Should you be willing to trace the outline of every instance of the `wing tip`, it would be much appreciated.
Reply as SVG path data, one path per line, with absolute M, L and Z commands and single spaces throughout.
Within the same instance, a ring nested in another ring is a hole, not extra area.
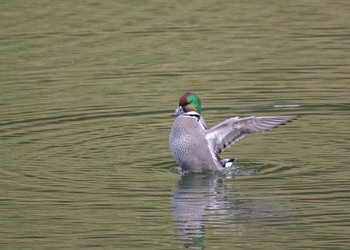
M 285 121 L 282 125 L 284 125 L 288 123 L 295 121 L 293 120 L 298 120 L 300 116 L 301 115 L 296 115 L 292 116 L 286 116 L 287 119 Z

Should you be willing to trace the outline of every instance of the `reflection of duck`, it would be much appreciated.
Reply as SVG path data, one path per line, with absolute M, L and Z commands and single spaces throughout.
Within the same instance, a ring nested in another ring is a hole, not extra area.
M 206 227 L 210 227 L 218 235 L 240 235 L 245 232 L 252 233 L 252 232 L 263 233 L 269 230 L 264 225 L 264 220 L 268 221 L 272 218 L 279 217 L 283 214 L 277 202 L 257 199 L 245 199 L 235 188 L 232 181 L 224 179 L 225 177 L 212 174 L 191 174 L 182 176 L 181 178 L 173 189 L 173 213 L 176 226 L 178 232 L 178 236 L 185 246 L 201 249 L 203 246 L 206 233 Z
M 261 133 L 291 121 L 296 117 L 292 116 L 268 116 L 256 117 L 254 116 L 242 118 L 238 117 L 233 117 L 224 121 L 208 130 L 206 124 L 201 114 L 201 102 L 198 96 L 189 92 L 183 95 L 179 101 L 179 107 L 174 114 L 176 117 L 171 130 L 169 141 L 171 151 L 178 165 L 182 167 L 184 171 L 192 172 L 211 171 L 221 170 L 229 164 L 232 165 L 234 158 L 221 160 L 218 155 L 224 150 L 243 137 L 248 134 L 252 134 Z
M 206 209 L 213 203 L 215 198 L 211 194 L 215 194 L 215 185 L 216 179 L 200 175 L 188 175 L 186 176 L 182 176 L 177 185 L 173 190 L 173 200 L 174 216 L 179 234 L 180 238 L 184 241 L 185 245 L 193 244 L 196 247 L 201 247 L 205 234 L 204 227 L 205 229 L 205 219 Z

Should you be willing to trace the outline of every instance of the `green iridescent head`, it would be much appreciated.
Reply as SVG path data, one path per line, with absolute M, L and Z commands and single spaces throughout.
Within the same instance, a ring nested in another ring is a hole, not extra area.
M 180 98 L 179 102 L 179 106 L 181 106 L 185 112 L 195 111 L 196 112 L 200 114 L 202 109 L 201 108 L 201 102 L 200 98 L 196 95 L 190 92 L 187 92 Z

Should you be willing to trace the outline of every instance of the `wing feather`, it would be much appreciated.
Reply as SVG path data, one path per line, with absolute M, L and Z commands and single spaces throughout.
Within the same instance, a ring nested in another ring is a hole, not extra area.
M 268 116 L 258 117 L 252 116 L 250 117 L 241 118 L 239 117 L 233 117 L 222 122 L 208 130 L 205 135 L 209 143 L 209 147 L 217 154 L 221 153 L 224 150 L 229 147 L 237 141 L 241 139 L 248 134 L 262 133 L 271 129 L 290 122 L 296 118 L 295 116 Z

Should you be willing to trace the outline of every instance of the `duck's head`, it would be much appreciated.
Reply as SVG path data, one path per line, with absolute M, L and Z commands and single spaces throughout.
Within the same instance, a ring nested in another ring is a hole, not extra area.
M 201 113 L 201 102 L 200 98 L 196 95 L 190 92 L 185 92 L 179 100 L 179 107 L 178 107 L 173 115 L 176 116 L 178 116 L 184 113 L 191 112 L 195 112 L 199 114 Z

